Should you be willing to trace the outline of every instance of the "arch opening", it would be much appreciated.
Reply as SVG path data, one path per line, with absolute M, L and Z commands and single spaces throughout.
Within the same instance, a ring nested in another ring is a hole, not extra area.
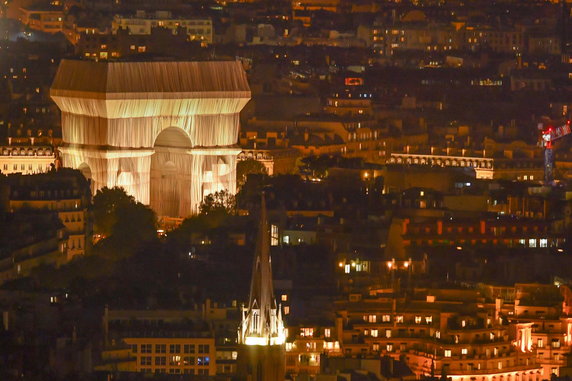
M 178 127 L 168 127 L 160 132 L 155 139 L 154 146 L 156 148 L 160 147 L 177 148 L 191 148 L 192 146 L 191 140 L 185 131 Z
M 191 213 L 192 157 L 185 151 L 193 146 L 186 132 L 177 127 L 167 127 L 156 137 L 154 145 L 155 153 L 151 156 L 150 175 L 150 204 L 158 216 L 179 217 L 185 217 Z
M 91 168 L 90 169 L 89 165 L 84 162 L 78 166 L 78 169 L 86 179 L 88 182 L 90 186 L 90 191 L 93 197 L 94 193 L 94 182 L 93 180 Z

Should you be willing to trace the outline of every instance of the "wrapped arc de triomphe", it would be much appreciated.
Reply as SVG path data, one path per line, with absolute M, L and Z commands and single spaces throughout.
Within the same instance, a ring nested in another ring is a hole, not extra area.
M 51 96 L 61 110 L 63 143 L 60 149 L 63 166 L 80 169 L 92 182 L 92 191 L 105 187 L 121 186 L 139 201 L 152 207 L 159 216 L 183 217 L 197 212 L 197 208 L 205 195 L 224 189 L 236 192 L 236 158 L 240 150 L 236 148 L 239 126 L 239 113 L 250 99 L 250 91 L 243 67 L 238 61 L 172 62 L 101 62 L 62 60 L 51 89 Z

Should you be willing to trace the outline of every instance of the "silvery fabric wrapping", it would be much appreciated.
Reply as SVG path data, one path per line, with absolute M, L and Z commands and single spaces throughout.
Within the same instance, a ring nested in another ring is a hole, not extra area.
M 239 113 L 250 99 L 250 91 L 245 72 L 238 61 L 180 62 L 99 62 L 62 60 L 51 89 L 51 96 L 62 111 L 62 131 L 64 144 L 61 149 L 63 165 L 80 169 L 92 179 L 94 190 L 107 186 L 122 186 L 139 201 L 152 206 L 159 215 L 185 216 L 196 212 L 198 204 L 206 194 L 225 189 L 235 193 L 236 155 L 239 151 L 233 148 L 238 139 Z

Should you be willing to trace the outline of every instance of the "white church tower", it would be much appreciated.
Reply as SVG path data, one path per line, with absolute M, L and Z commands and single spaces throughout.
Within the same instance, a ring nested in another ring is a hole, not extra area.
M 242 319 L 238 334 L 238 341 L 240 348 L 238 363 L 238 374 L 242 379 L 252 381 L 284 381 L 285 368 L 284 363 L 284 348 L 286 336 L 281 311 L 274 298 L 270 251 L 270 232 L 267 217 L 264 195 L 263 194 L 260 217 L 260 222 L 256 246 L 248 305 L 242 307 Z

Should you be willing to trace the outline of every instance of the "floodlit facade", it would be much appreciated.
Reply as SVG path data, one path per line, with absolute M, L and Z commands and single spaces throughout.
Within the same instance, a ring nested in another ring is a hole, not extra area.
M 21 173 L 26 175 L 31 174 L 44 173 L 48 171 L 55 165 L 56 157 L 52 146 L 16 145 L 0 146 L 0 172 L 4 174 Z
M 188 35 L 191 40 L 209 44 L 213 43 L 213 28 L 212 21 L 209 17 L 197 18 L 181 18 L 173 17 L 172 13 L 168 11 L 157 11 L 151 14 L 142 11 L 138 11 L 133 17 L 119 15 L 115 15 L 112 22 L 112 29 L 113 33 L 117 33 L 121 29 L 127 29 L 131 35 L 150 35 L 153 27 L 159 27 L 166 28 L 175 34 L 180 27 L 185 28 Z
M 337 302 L 337 324 L 341 347 L 345 356 L 390 356 L 396 358 L 403 358 L 408 367 L 419 377 L 444 375 L 454 381 L 539 381 L 546 378 L 541 365 L 537 362 L 536 351 L 532 343 L 531 324 L 516 324 L 513 328 L 503 321 L 496 306 L 487 305 L 476 291 L 459 289 L 418 289 L 416 295 L 405 298 L 394 298 L 393 289 L 370 290 L 370 295 L 350 294 L 348 300 Z
M 62 112 L 62 126 L 63 144 L 60 148 L 63 166 L 80 169 L 92 182 L 93 191 L 105 187 L 121 186 L 139 201 L 152 207 L 159 216 L 183 217 L 195 213 L 204 196 L 225 189 L 232 193 L 236 190 L 236 156 L 241 150 L 234 147 L 238 139 L 239 113 L 250 99 L 250 91 L 244 69 L 238 61 L 186 62 L 97 62 L 62 60 L 51 89 L 51 95 Z
M 289 327 L 288 340 L 286 344 L 286 370 L 287 374 L 294 378 L 298 375 L 305 374 L 316 375 L 320 373 L 321 369 L 321 356 L 326 355 L 329 357 L 340 357 L 342 354 L 339 342 L 335 336 L 335 328 L 331 326 L 324 327 L 312 325 L 303 325 L 298 327 Z

